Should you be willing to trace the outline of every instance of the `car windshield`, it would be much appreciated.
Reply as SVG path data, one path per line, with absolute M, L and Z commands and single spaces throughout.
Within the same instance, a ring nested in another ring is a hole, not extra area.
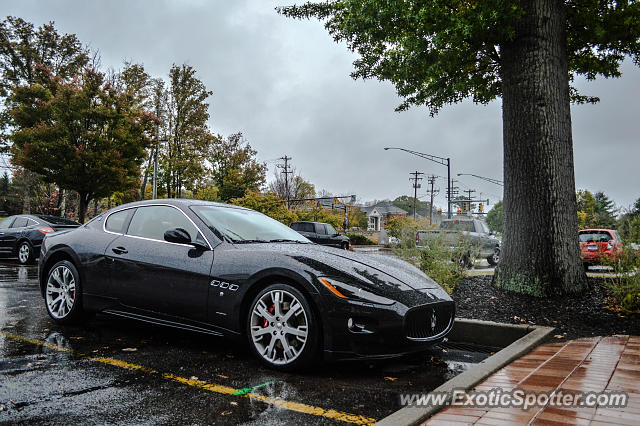
M 261 213 L 255 211 L 229 207 L 209 206 L 193 206 L 192 209 L 206 224 L 217 235 L 231 242 L 240 243 L 285 242 L 310 243 L 310 241 L 296 231 L 273 219 Z
M 613 239 L 609 233 L 605 231 L 591 231 L 587 232 L 581 232 L 579 235 L 579 241 L 588 243 L 591 242 L 607 242 Z

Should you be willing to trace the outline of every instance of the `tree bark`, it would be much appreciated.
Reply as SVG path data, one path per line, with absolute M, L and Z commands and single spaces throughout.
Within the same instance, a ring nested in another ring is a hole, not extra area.
M 154 157 L 154 151 L 152 148 L 151 153 L 151 154 L 148 161 L 147 167 L 145 170 L 143 180 L 140 189 L 140 200 L 144 200 L 148 178 L 148 174 L 150 168 Z
M 89 206 L 90 196 L 89 194 L 85 193 L 79 193 L 78 221 L 78 222 L 83 223 L 84 223 L 88 206 Z
M 502 62 L 504 170 L 504 237 L 500 263 L 493 278 L 496 287 L 537 296 L 580 292 L 586 287 L 586 278 L 581 263 L 578 240 L 567 56 L 564 3 L 559 0 L 523 0 L 520 4 L 525 13 L 516 25 L 514 40 L 501 46 Z

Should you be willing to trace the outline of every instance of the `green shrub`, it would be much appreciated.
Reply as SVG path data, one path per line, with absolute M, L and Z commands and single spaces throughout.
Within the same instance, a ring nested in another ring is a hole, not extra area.
M 626 245 L 623 250 L 621 256 L 615 259 L 608 259 L 603 256 L 603 265 L 608 266 L 612 268 L 612 276 L 604 279 L 605 284 L 612 292 L 623 313 L 640 313 L 640 257 L 630 246 Z
M 351 245 L 375 245 L 376 243 L 364 235 L 360 234 L 347 233 L 346 235 L 349 239 Z
M 466 238 L 461 238 L 459 242 L 454 246 L 446 239 L 445 234 L 438 232 L 433 233 L 421 241 L 422 247 L 416 247 L 415 240 L 415 233 L 410 231 L 402 231 L 401 236 L 401 242 L 399 247 L 394 249 L 394 253 L 404 260 L 412 263 L 440 285 L 450 294 L 465 275 L 465 270 L 473 261 L 477 254 L 478 248 Z

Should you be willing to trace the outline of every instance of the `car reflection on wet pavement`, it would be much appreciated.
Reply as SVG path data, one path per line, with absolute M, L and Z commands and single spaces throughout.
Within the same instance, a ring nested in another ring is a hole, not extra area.
M 372 423 L 399 409 L 399 394 L 403 392 L 423 392 L 431 390 L 489 355 L 434 347 L 432 352 L 408 359 L 380 362 L 350 362 L 323 364 L 305 373 L 281 373 L 266 369 L 241 345 L 228 340 L 98 314 L 83 326 L 58 326 L 49 318 L 38 289 L 37 268 L 20 266 L 10 259 L 0 261 L 0 423 L 60 424 L 89 423 L 124 424 L 193 423 L 254 424 L 319 424 Z

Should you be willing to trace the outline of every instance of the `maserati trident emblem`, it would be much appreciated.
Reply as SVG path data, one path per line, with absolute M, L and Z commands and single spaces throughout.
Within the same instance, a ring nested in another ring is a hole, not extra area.
M 431 329 L 434 330 L 436 330 L 435 329 L 437 322 L 435 311 L 435 310 L 432 311 L 431 322 Z

